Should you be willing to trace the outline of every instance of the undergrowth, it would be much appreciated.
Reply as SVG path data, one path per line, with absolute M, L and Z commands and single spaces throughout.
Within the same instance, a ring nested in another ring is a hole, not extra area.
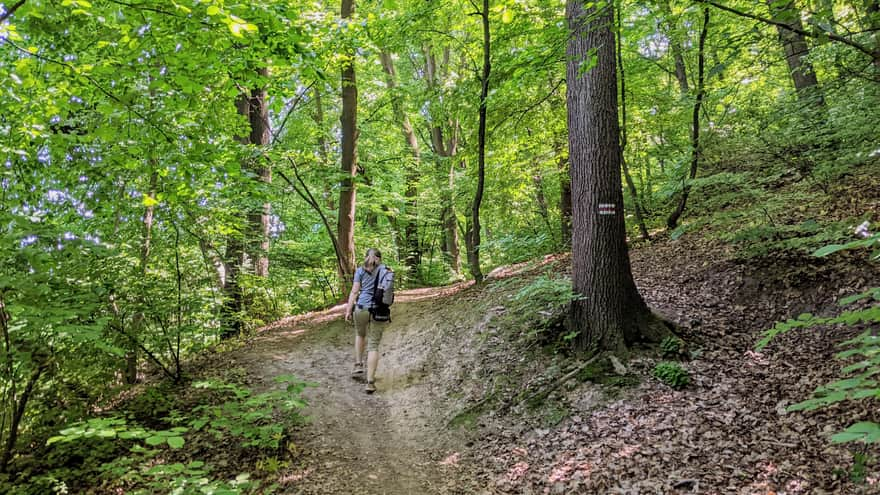
M 281 458 L 295 449 L 295 445 L 289 438 L 288 429 L 304 420 L 299 411 L 306 405 L 300 395 L 307 384 L 289 374 L 275 377 L 276 389 L 258 394 L 241 385 L 213 380 L 194 382 L 187 389 L 162 383 L 149 387 L 138 396 L 105 415 L 88 418 L 64 427 L 40 449 L 42 459 L 38 465 L 25 463 L 15 478 L 0 481 L 0 491 L 14 495 L 42 495 L 46 493 L 76 493 L 79 488 L 100 486 L 107 490 L 135 494 L 172 493 L 176 495 L 215 494 L 232 495 L 271 491 L 271 486 L 252 476 L 251 471 L 272 472 L 272 466 L 282 464 Z M 236 464 L 235 458 L 238 451 L 247 452 L 246 458 L 256 459 L 256 464 Z M 39 465 L 56 467 L 41 472 Z M 212 445 L 224 445 L 225 449 L 215 450 Z

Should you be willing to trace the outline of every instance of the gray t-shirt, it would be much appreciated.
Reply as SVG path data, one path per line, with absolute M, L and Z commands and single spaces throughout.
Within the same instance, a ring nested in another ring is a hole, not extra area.
M 362 266 L 358 267 L 353 280 L 360 283 L 360 292 L 356 304 L 365 308 L 371 308 L 372 306 L 374 283 L 375 285 L 376 276 L 378 276 L 385 272 L 386 268 L 384 264 L 380 264 L 372 273 L 368 271 Z

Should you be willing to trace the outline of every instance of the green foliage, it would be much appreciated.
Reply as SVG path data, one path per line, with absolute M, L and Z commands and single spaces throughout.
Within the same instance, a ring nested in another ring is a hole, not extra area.
M 675 389 L 682 389 L 690 383 L 690 375 L 681 365 L 675 362 L 664 361 L 657 364 L 652 371 L 652 375 L 669 386 Z
M 834 357 L 850 364 L 842 368 L 841 373 L 850 377 L 818 387 L 814 392 L 812 398 L 790 406 L 790 411 L 821 409 L 842 401 L 867 399 L 880 397 L 880 383 L 876 378 L 880 373 L 880 339 L 873 328 L 869 328 L 856 337 L 837 345 L 845 349 Z M 845 325 L 877 325 L 880 320 L 880 287 L 874 287 L 860 294 L 851 295 L 840 300 L 839 305 L 844 306 L 873 301 L 873 303 L 829 317 L 819 317 L 809 313 L 800 314 L 798 318 L 776 323 L 757 344 L 758 350 L 768 345 L 774 337 L 796 328 L 810 328 L 818 326 Z M 822 257 L 844 250 L 861 249 L 875 249 L 870 258 L 876 260 L 880 251 L 880 235 L 868 233 L 869 222 L 864 222 L 856 231 L 866 238 L 844 244 L 826 246 L 815 251 L 813 256 Z M 834 443 L 858 441 L 870 444 L 880 441 L 880 426 L 872 422 L 860 422 L 831 437 Z
M 670 335 L 663 339 L 660 344 L 660 349 L 664 357 L 679 357 L 685 351 L 684 341 L 677 337 Z
M 570 332 L 564 332 L 563 321 L 571 302 L 581 297 L 572 290 L 570 279 L 550 274 L 544 274 L 533 279 L 514 293 L 511 297 L 511 309 L 509 318 L 512 327 L 524 329 L 522 336 L 530 340 L 536 339 L 541 342 L 565 346 L 576 336 Z
M 275 383 L 285 385 L 285 389 L 257 394 L 253 394 L 249 389 L 232 384 L 209 381 L 195 383 L 193 387 L 221 391 L 231 399 L 219 405 L 204 405 L 195 407 L 192 412 L 196 414 L 188 423 L 194 431 L 204 431 L 212 435 L 219 441 L 227 437 L 239 438 L 242 442 L 242 446 L 278 450 L 284 437 L 285 423 L 277 421 L 277 416 L 295 418 L 298 410 L 307 406 L 300 394 L 308 384 L 288 375 L 275 377 Z
M 185 462 L 175 462 L 175 453 L 191 441 L 200 442 L 199 437 L 207 433 L 214 442 L 231 447 L 235 445 L 261 452 L 278 453 L 281 447 L 290 448 L 282 443 L 289 428 L 302 419 L 298 412 L 306 405 L 300 396 L 306 384 L 289 374 L 274 378 L 280 389 L 257 394 L 242 386 L 214 381 L 196 382 L 192 391 L 208 391 L 212 394 L 200 396 L 202 401 L 221 401 L 219 405 L 205 404 L 188 408 L 186 413 L 171 412 L 166 416 L 157 415 L 148 419 L 152 422 L 187 425 L 160 429 L 147 428 L 135 421 L 118 416 L 92 418 L 70 425 L 48 440 L 48 456 L 58 460 L 61 465 L 79 465 L 71 459 L 86 457 L 81 469 L 59 468 L 39 476 L 47 482 L 54 479 L 57 485 L 75 486 L 99 476 L 126 489 L 128 493 L 155 493 L 173 487 L 172 492 L 186 494 L 225 493 L 231 494 L 248 493 L 255 486 L 244 473 L 233 480 L 211 479 L 212 466 L 206 461 L 189 459 Z M 23 489 L 21 483 L 14 493 L 35 494 L 42 492 Z M 257 468 L 267 472 L 272 466 L 267 460 Z M 142 407 L 146 402 L 130 402 L 129 407 Z M 180 403 L 173 405 L 175 410 L 181 407 Z M 40 481 L 34 486 L 44 486 Z

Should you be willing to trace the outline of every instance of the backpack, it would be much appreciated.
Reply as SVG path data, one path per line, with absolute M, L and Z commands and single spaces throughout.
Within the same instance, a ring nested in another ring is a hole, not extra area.
M 383 266 L 379 271 L 374 281 L 371 313 L 374 321 L 387 322 L 391 322 L 390 311 L 390 307 L 393 303 L 394 299 L 394 291 L 393 287 L 394 277 L 394 272 L 389 268 Z

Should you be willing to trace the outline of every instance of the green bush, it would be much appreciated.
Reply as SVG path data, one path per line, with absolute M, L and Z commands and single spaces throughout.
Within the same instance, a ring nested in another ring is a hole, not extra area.
M 660 346 L 661 351 L 664 357 L 677 357 L 683 354 L 685 350 L 684 342 L 679 338 L 675 336 L 667 336 L 661 341 Z
M 677 363 L 666 361 L 657 364 L 652 371 L 652 375 L 664 383 L 675 389 L 680 389 L 686 386 L 690 383 L 690 377 L 688 372 Z

